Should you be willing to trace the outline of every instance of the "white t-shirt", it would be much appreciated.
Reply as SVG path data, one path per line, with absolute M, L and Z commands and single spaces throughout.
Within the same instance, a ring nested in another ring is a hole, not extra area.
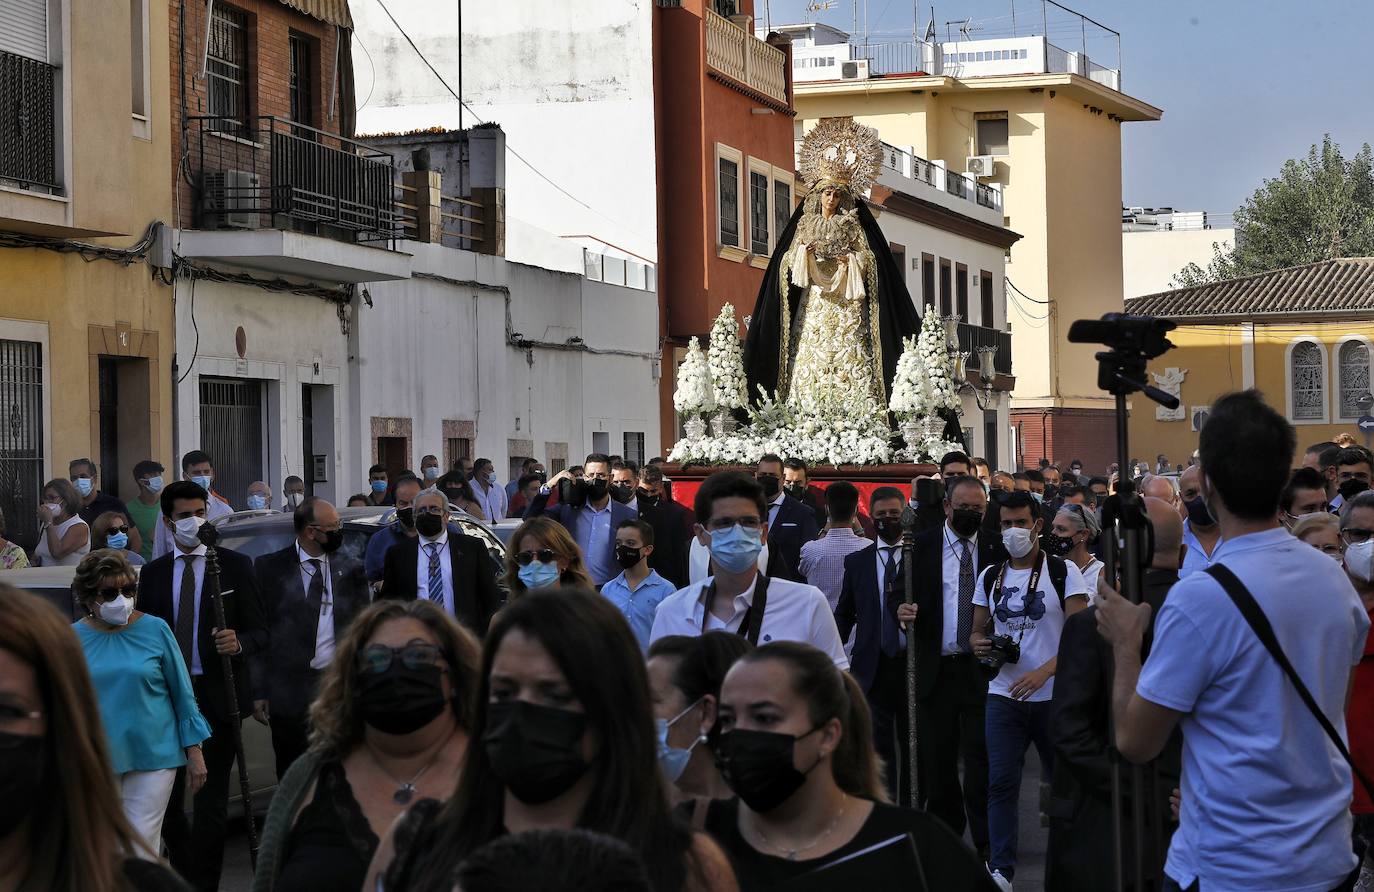
M 993 634 L 1008 635 L 1020 644 L 1021 654 L 1018 663 L 1004 663 L 998 676 L 989 683 L 989 693 L 1009 697 L 1012 686 L 1024 675 L 1038 668 L 1057 655 L 1065 615 L 1050 576 L 1047 558 L 1041 554 L 1041 570 L 1035 593 L 1027 594 L 1032 569 L 1018 570 L 1007 564 L 1002 586 L 995 605 L 989 605 L 988 595 L 996 588 L 996 579 L 990 575 L 997 565 L 985 568 L 975 589 L 973 603 L 990 609 L 993 616 Z M 1071 562 L 1066 562 L 1065 597 L 1085 596 L 1087 591 L 1083 575 Z M 1053 676 L 1041 689 L 1026 699 L 1031 702 L 1049 701 L 1053 694 Z

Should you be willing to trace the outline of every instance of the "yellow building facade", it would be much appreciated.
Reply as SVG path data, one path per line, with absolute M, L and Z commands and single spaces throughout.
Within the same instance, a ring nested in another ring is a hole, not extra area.
M 0 40 L 0 109 L 19 111 L 12 139 L 0 139 L 0 425 L 0 502 L 12 539 L 30 547 L 36 534 L 34 516 L 42 481 L 67 475 L 70 460 L 89 456 L 100 465 L 101 489 L 127 501 L 137 492 L 130 470 L 138 460 L 152 458 L 172 466 L 173 293 L 149 265 L 157 224 L 172 222 L 170 124 L 172 116 L 167 5 L 155 3 L 97 4 L 55 0 L 24 21 L 33 4 L 16 4 Z
M 1016 381 L 1011 409 L 1022 465 L 1033 466 L 1040 456 L 1066 461 L 1075 456 L 1092 465 L 1109 460 L 1112 439 L 1111 400 L 1095 388 L 1096 372 L 1093 347 L 1066 343 L 1071 321 L 1120 310 L 1122 304 L 1121 203 L 1121 126 L 1123 122 L 1159 120 L 1161 110 L 1077 73 L 1031 73 L 959 77 L 916 74 L 795 84 L 799 134 L 821 118 L 847 115 L 877 129 L 882 140 L 962 174 L 967 159 L 988 147 L 979 122 L 1005 120 L 1005 144 L 995 147 L 993 174 L 977 181 L 1002 186 L 1004 225 L 1023 235 L 1007 256 L 1008 325 L 1011 331 Z
M 1295 426 L 1299 457 L 1306 446 L 1331 439 L 1345 431 L 1367 442 L 1357 423 L 1371 401 L 1371 361 L 1374 357 L 1374 259 L 1354 258 L 1309 265 L 1213 285 L 1172 290 L 1127 301 L 1127 312 L 1171 318 L 1178 326 L 1168 337 L 1176 347 L 1149 364 L 1150 382 L 1178 394 L 1180 411 L 1173 413 L 1137 396 L 1132 398 L 1129 428 L 1133 455 L 1152 462 L 1161 453 L 1173 464 L 1185 463 L 1197 447 L 1198 433 L 1212 402 L 1226 393 L 1254 387 Z

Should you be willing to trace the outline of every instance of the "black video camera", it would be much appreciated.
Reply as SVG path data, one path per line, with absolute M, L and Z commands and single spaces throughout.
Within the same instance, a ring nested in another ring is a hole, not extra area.
M 993 635 L 989 637 L 990 651 L 979 658 L 978 662 L 993 674 L 998 673 L 1004 664 L 1018 664 L 1021 653 L 1019 643 L 1007 635 Z

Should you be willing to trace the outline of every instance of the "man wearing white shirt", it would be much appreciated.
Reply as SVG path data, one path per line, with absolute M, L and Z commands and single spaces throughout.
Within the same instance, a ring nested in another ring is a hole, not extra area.
M 839 668 L 847 670 L 849 663 L 825 595 L 816 587 L 761 575 L 757 568 L 757 557 L 768 535 L 767 506 L 761 485 L 752 478 L 740 472 L 719 472 L 708 477 L 696 494 L 695 507 L 699 521 L 709 537 L 715 576 L 680 590 L 659 603 L 650 637 L 651 641 L 670 635 L 699 635 L 706 631 L 723 630 L 739 634 L 758 645 L 781 640 L 799 641 L 816 647 L 828 654 Z
M 474 464 L 471 480 L 473 493 L 487 520 L 494 523 L 506 517 L 508 508 L 508 498 L 505 488 L 497 483 L 493 464 L 489 459 L 479 458 Z
M 819 533 L 814 514 L 808 506 L 783 492 L 781 481 L 784 461 L 777 455 L 767 454 L 759 460 L 755 474 L 756 479 L 763 489 L 767 513 L 764 519 L 768 525 L 771 549 L 774 553 L 773 560 L 782 562 L 773 564 L 774 578 L 781 576 L 797 582 L 806 582 L 800 569 L 801 561 L 800 552 L 803 545 L 816 539 Z
M 186 453 L 182 459 L 183 480 L 196 483 L 209 493 L 206 509 L 205 520 L 212 521 L 232 513 L 234 509 L 223 496 L 215 492 L 212 487 L 215 474 L 211 457 L 202 450 L 193 450 Z M 165 524 L 159 523 L 156 526 L 152 556 L 156 558 L 173 551 L 173 536 Z

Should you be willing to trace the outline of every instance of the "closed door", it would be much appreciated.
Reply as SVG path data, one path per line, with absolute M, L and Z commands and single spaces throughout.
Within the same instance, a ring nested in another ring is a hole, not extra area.
M 214 488 L 237 509 L 245 504 L 247 488 L 252 482 L 264 479 L 264 382 L 253 379 L 216 378 L 201 376 L 200 381 L 200 410 L 201 448 L 211 456 L 215 472 Z
M 0 507 L 7 525 L 5 538 L 31 550 L 37 543 L 36 509 L 43 480 L 44 459 L 42 345 L 36 342 L 0 339 Z

